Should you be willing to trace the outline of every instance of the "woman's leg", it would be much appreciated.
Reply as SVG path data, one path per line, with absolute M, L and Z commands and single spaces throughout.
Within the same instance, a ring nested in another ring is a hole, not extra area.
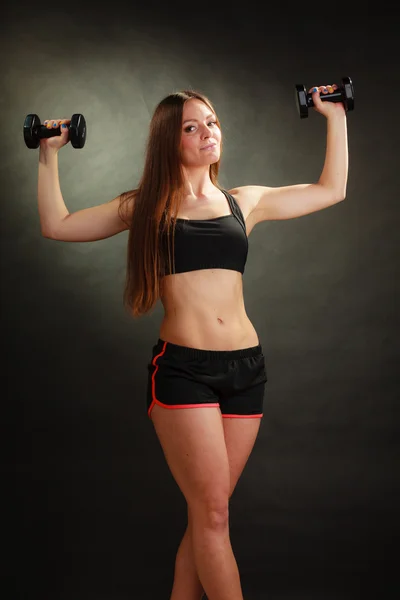
M 228 456 L 230 476 L 230 490 L 229 497 L 231 497 L 238 481 L 246 465 L 255 443 L 261 424 L 261 418 L 243 418 L 224 418 L 223 423 L 225 443 Z M 188 507 L 188 525 L 178 550 L 175 565 L 174 582 L 170 600 L 198 600 L 202 598 L 203 588 L 199 579 L 195 565 L 193 551 L 191 545 L 191 515 Z
M 170 410 L 157 405 L 153 407 L 152 420 L 170 470 L 187 501 L 192 519 L 191 532 L 194 563 L 201 583 L 207 595 L 215 600 L 243 600 L 238 567 L 232 550 L 229 533 L 229 502 L 230 482 L 229 463 L 225 441 L 221 414 L 219 408 L 209 407 Z
M 188 517 L 188 524 L 177 553 L 175 562 L 174 579 L 170 600 L 200 600 L 203 596 L 203 587 L 199 579 L 195 565 L 192 544 L 191 523 Z

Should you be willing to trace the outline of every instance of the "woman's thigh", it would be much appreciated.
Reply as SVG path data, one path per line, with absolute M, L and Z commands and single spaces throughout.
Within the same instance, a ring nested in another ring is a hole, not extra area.
M 171 410 L 155 405 L 152 412 L 152 421 L 170 471 L 192 510 L 199 506 L 211 512 L 219 512 L 227 510 L 230 490 L 230 475 L 229 464 L 220 409 L 215 407 L 184 408 L 175 410 Z

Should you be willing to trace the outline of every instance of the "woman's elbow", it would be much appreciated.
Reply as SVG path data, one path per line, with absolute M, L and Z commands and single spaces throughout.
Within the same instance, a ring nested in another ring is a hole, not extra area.
M 41 236 L 48 239 L 53 239 L 53 240 L 57 239 L 55 233 L 47 228 L 43 227 L 41 227 Z

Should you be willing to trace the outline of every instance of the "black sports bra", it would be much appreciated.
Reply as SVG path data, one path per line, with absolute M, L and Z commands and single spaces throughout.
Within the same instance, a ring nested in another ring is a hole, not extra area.
M 221 190 L 227 198 L 231 210 L 231 214 L 204 220 L 175 219 L 176 223 L 174 245 L 175 271 L 168 271 L 168 251 L 165 244 L 164 249 L 166 253 L 166 274 L 180 273 L 204 269 L 211 269 L 215 268 L 232 270 L 244 273 L 248 250 L 248 241 L 245 222 L 242 211 L 234 197 L 225 190 Z M 162 238 L 166 239 L 165 233 Z

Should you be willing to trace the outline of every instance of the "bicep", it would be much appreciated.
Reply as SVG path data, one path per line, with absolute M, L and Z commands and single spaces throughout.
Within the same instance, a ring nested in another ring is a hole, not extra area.
M 273 188 L 262 186 L 247 186 L 246 193 L 252 196 L 252 216 L 256 223 L 267 220 L 280 220 L 296 218 L 327 208 L 343 199 L 338 197 L 335 191 L 319 183 L 309 183 L 307 184 L 299 184 Z
M 59 226 L 55 232 L 51 235 L 51 238 L 59 241 L 74 242 L 85 242 L 101 240 L 115 235 L 129 228 L 129 217 L 130 211 L 129 207 L 125 209 L 121 216 L 120 205 L 120 195 L 112 200 L 103 204 L 77 211 L 69 214 L 61 221 Z

